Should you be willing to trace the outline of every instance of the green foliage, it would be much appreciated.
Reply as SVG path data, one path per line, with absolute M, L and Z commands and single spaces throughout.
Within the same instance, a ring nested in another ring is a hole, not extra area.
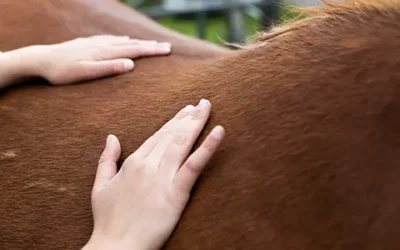
M 197 28 L 195 19 L 185 18 L 185 19 L 173 17 L 168 17 L 156 20 L 161 24 L 169 28 L 191 36 L 197 36 Z M 221 17 L 210 17 L 207 21 L 207 40 L 219 44 L 224 43 L 227 36 L 227 29 L 225 25 L 224 19 Z M 280 19 L 279 23 L 285 23 L 291 20 L 299 18 L 299 14 L 295 13 L 292 9 L 284 6 L 281 10 Z M 260 22 L 249 17 L 246 17 L 245 19 L 247 31 L 247 36 L 252 36 L 260 30 Z M 133 4 L 136 0 L 121 0 L 121 1 L 129 4 Z M 155 0 L 151 1 L 148 1 L 147 4 L 154 4 L 160 2 L 160 0 Z
M 226 42 L 225 40 L 227 36 L 227 29 L 223 18 L 219 17 L 210 17 L 207 21 L 207 35 L 206 37 L 209 41 L 220 44 Z M 171 18 L 165 18 L 158 20 L 161 24 L 167 27 L 185 34 L 193 36 L 197 36 L 197 30 L 196 21 L 192 19 L 187 19 L 183 20 L 178 18 L 169 17 Z M 259 24 L 254 20 L 248 17 L 247 16 L 245 20 L 247 28 L 247 35 L 252 35 L 259 30 Z

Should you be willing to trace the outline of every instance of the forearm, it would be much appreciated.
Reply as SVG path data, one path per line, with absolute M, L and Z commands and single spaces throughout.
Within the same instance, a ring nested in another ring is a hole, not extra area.
M 40 75 L 40 66 L 38 62 L 41 58 L 40 50 L 38 46 L 31 46 L 23 48 L 6 52 L 0 53 L 0 89 L 5 87 L 19 82 L 27 78 L 31 77 L 35 77 Z

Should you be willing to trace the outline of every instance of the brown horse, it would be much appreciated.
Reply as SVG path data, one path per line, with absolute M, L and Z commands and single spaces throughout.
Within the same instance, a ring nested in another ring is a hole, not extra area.
M 138 60 L 135 73 L 84 84 L 61 87 L 50 87 L 37 81 L 9 89 L 0 96 L 0 166 L 2 173 L 0 180 L 0 245 L 2 249 L 76 249 L 84 245 L 91 232 L 90 193 L 97 161 L 107 133 L 115 133 L 121 140 L 125 157 L 158 128 L 180 108 L 203 97 L 210 99 L 215 107 L 206 132 L 218 122 L 226 127 L 228 134 L 223 146 L 199 182 L 185 214 L 165 249 L 177 250 L 192 249 L 271 249 L 276 250 L 297 249 L 318 250 L 322 249 L 349 250 L 359 249 L 394 250 L 400 248 L 400 121 L 400 6 L 393 1 L 368 1 L 336 5 L 314 10 L 315 16 L 283 28 L 275 33 L 260 36 L 256 45 L 242 51 L 227 53 L 223 50 L 163 29 L 136 13 L 111 0 L 95 1 L 9 1 L 0 2 L 0 51 L 34 43 L 45 43 L 100 33 L 125 34 L 140 38 L 173 41 L 174 53 L 168 57 Z

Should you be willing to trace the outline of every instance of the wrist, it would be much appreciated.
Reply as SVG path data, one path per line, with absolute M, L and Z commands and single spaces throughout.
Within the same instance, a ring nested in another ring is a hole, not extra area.
M 137 248 L 131 247 L 132 246 L 126 247 L 122 246 L 121 248 L 120 244 L 116 244 L 118 243 L 112 244 L 111 242 L 107 242 L 106 241 L 102 242 L 90 242 L 85 245 L 82 249 L 83 250 L 137 250 Z
M 42 67 L 42 62 L 45 52 L 44 54 L 43 46 L 30 46 L 15 50 L 4 52 L 0 54 L 0 87 L 10 85 L 18 82 L 30 77 L 41 77 Z
M 124 242 L 124 240 L 123 239 L 117 240 L 111 240 L 106 238 L 108 237 L 93 237 L 93 234 L 89 241 L 82 249 L 83 250 L 140 250 L 138 249 L 143 250 L 132 244 Z
M 15 60 L 19 64 L 19 68 L 21 69 L 19 73 L 24 77 L 42 77 L 45 65 L 46 53 L 45 46 L 37 45 L 33 45 L 35 46 L 30 46 L 19 49 L 14 51 L 14 54 L 10 54 L 11 60 Z

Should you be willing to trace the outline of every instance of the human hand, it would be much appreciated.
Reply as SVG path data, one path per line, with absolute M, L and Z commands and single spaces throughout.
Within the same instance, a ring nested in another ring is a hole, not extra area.
M 208 119 L 212 104 L 203 99 L 197 107 L 188 106 L 181 110 L 178 114 L 151 137 L 135 152 L 126 159 L 118 173 L 117 172 L 117 162 L 120 156 L 121 150 L 118 140 L 115 136 L 110 135 L 107 139 L 106 147 L 100 159 L 95 182 L 92 192 L 92 204 L 94 220 L 94 230 L 91 238 L 85 249 L 129 249 L 152 250 L 160 249 L 173 231 L 188 201 L 192 187 L 208 161 L 215 152 L 224 136 L 224 129 L 220 126 L 215 127 L 198 149 L 188 157 L 192 147 Z
M 143 56 L 165 55 L 170 53 L 171 49 L 171 45 L 167 43 L 160 43 L 153 41 L 134 40 L 124 36 L 120 36 L 102 35 L 85 38 L 80 38 L 58 44 L 50 45 L 35 45 L 0 53 L 0 88 L 16 83 L 26 78 L 33 77 L 41 77 L 46 79 L 52 84 L 57 85 L 66 84 L 119 74 L 128 72 L 133 69 L 134 65 L 131 59 Z
M 130 59 L 144 56 L 165 55 L 170 53 L 171 49 L 171 45 L 167 43 L 160 43 L 153 41 L 133 40 L 126 36 L 116 36 L 103 35 L 86 38 L 80 38 L 58 44 L 46 46 L 34 46 L 34 48 L 41 51 L 32 54 L 41 54 L 42 56 L 38 62 L 37 68 L 40 76 L 46 79 L 51 83 L 55 85 L 67 84 L 75 82 L 87 80 L 129 72 L 134 68 L 134 62 Z

